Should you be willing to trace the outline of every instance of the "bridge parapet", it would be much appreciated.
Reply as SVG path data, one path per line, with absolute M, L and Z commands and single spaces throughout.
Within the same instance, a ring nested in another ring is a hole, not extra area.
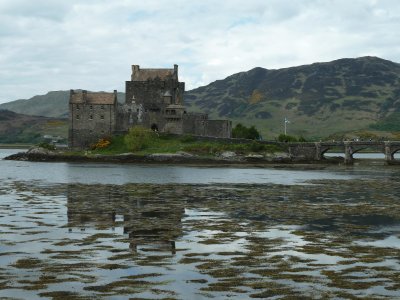
M 394 161 L 394 154 L 400 150 L 400 141 L 340 141 L 336 142 L 292 143 L 287 144 L 289 149 L 289 153 L 292 159 L 297 160 L 313 160 L 320 161 L 324 159 L 324 153 L 333 148 L 343 151 L 345 164 L 352 164 L 354 161 L 353 154 L 361 150 L 368 149 L 373 149 L 378 152 L 384 153 L 386 162 L 390 163 Z

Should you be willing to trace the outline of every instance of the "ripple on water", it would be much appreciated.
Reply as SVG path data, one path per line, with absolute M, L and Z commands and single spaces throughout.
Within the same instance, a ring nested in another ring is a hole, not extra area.
M 10 181 L 1 186 L 0 221 L 2 226 L 0 250 L 0 296 L 35 299 L 47 297 L 60 298 L 179 298 L 231 297 L 245 299 L 274 296 L 334 298 L 371 297 L 395 297 L 400 284 L 398 274 L 400 267 L 398 259 L 400 204 L 397 199 L 400 184 L 377 179 L 370 179 L 363 181 L 322 180 L 310 185 L 232 184 L 193 185 L 187 184 L 51 184 Z

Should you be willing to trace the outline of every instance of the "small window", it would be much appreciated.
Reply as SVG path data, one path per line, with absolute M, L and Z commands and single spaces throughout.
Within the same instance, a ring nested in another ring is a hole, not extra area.
M 89 119 L 92 120 L 93 120 L 93 115 L 89 115 Z
M 89 108 L 92 109 L 93 109 L 93 105 L 90 105 Z
M 80 105 L 78 103 L 76 106 L 76 110 L 80 110 Z
M 104 119 L 104 115 L 101 115 L 100 118 L 103 119 Z
M 100 108 L 103 109 L 104 109 L 104 105 L 101 105 Z
M 76 115 L 76 119 L 79 120 L 80 119 L 80 115 Z

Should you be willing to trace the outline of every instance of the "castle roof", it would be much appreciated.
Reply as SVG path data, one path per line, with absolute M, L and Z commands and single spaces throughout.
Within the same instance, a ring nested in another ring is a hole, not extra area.
M 132 73 L 131 80 L 134 81 L 143 81 L 152 80 L 158 78 L 161 80 L 165 80 L 168 78 L 175 77 L 176 80 L 177 78 L 178 65 L 174 65 L 174 68 L 147 68 L 143 69 L 138 66 L 140 65 L 132 65 Z
M 172 69 L 140 69 L 139 72 L 135 72 L 132 76 L 132 81 L 146 81 L 150 79 L 161 78 L 159 79 L 164 80 L 173 75 L 174 70 Z
M 75 92 L 71 91 L 70 102 L 72 104 L 102 104 L 106 105 L 109 104 L 113 105 L 116 101 L 116 96 L 114 93 L 98 92 L 85 92 L 87 91 Z

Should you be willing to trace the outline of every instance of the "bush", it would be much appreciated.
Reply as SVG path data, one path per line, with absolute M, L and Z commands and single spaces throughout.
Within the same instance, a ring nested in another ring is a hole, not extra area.
M 260 152 L 265 150 L 266 148 L 264 144 L 258 143 L 255 141 L 251 143 L 249 148 L 250 148 L 251 151 L 256 152 Z
M 47 143 L 48 142 L 42 142 L 40 143 L 36 146 L 49 150 L 54 150 L 56 149 L 55 145 Z
M 296 137 L 288 135 L 282 134 L 281 133 L 278 137 L 278 141 L 281 142 L 296 142 L 298 141 Z
M 102 149 L 107 148 L 111 143 L 111 139 L 109 138 L 101 138 L 97 143 L 93 144 L 90 146 L 91 150 Z
M 232 137 L 235 138 L 239 138 L 250 139 L 259 140 L 261 136 L 260 135 L 260 134 L 254 126 L 249 127 L 249 128 L 245 126 L 240 123 L 239 123 L 233 128 L 232 133 Z
M 137 151 L 142 150 L 148 147 L 158 139 L 158 134 L 153 131 L 140 126 L 135 126 L 131 128 L 130 128 L 128 133 L 124 136 L 124 141 L 127 147 L 130 151 Z

